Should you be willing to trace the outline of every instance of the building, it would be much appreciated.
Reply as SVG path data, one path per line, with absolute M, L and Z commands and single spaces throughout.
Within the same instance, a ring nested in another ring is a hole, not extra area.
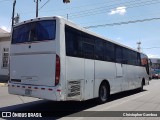
M 160 58 L 151 58 L 152 66 L 151 65 L 152 69 L 160 69 Z
M 0 28 L 0 76 L 8 76 L 9 72 L 9 56 L 10 42 L 10 33 Z

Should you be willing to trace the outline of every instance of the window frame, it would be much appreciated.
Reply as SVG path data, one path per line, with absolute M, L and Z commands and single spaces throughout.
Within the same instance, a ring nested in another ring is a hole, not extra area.
M 42 21 L 37 21 L 31 22 L 14 27 L 13 30 L 12 39 L 11 44 L 26 43 L 30 43 L 39 41 L 40 43 L 40 41 L 49 40 L 55 40 L 56 38 L 56 20 L 40 20 Z M 43 24 L 41 23 L 46 22 L 46 24 L 48 23 L 47 22 L 53 25 L 51 26 L 47 25 L 50 27 L 50 29 L 47 29 L 47 26 L 46 28 L 44 23 L 44 26 L 42 26 Z M 40 31 L 44 30 L 48 33 L 48 38 L 47 37 L 42 39 L 42 35 L 47 35 L 45 34 L 41 34 L 45 32 L 44 31 L 42 32 Z M 50 33 L 51 33 L 50 31 L 52 31 L 52 33 L 53 34 L 49 34 Z M 39 28 L 40 26 L 41 24 L 41 29 Z M 41 35 L 41 37 L 40 37 L 37 35 Z M 32 37 L 33 39 L 30 38 Z M 45 29 L 42 29 L 43 28 Z M 33 34 L 34 33 L 36 34 Z M 36 36 L 33 36 L 34 35 Z

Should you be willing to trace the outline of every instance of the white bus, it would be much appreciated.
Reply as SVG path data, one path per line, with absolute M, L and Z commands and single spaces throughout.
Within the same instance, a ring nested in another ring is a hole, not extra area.
M 9 93 L 18 95 L 27 96 L 50 100 L 57 101 L 63 101 L 72 100 L 81 101 L 96 98 L 102 103 L 106 102 L 111 94 L 123 91 L 139 88 L 143 89 L 143 85 L 148 84 L 149 80 L 148 58 L 145 54 L 137 52 L 137 51 L 108 39 L 102 37 L 83 28 L 78 26 L 71 22 L 63 18 L 59 17 L 47 17 L 43 18 L 38 18 L 29 20 L 18 24 L 13 27 L 12 36 L 10 55 L 10 79 L 8 84 Z

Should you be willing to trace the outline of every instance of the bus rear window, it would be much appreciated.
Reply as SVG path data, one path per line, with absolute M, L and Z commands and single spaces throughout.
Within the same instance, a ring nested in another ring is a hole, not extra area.
M 18 43 L 31 42 L 38 41 L 49 40 L 53 40 L 55 39 L 56 29 L 56 21 L 54 20 L 45 20 L 43 21 L 33 22 L 25 24 L 22 25 L 14 28 L 13 31 L 12 40 L 12 44 Z

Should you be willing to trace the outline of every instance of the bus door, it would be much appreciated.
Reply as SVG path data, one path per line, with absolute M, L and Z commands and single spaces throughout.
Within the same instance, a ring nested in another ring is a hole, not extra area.
M 89 43 L 83 43 L 82 45 L 82 49 L 84 57 L 84 68 L 85 74 L 84 72 L 85 76 L 85 89 L 84 87 L 85 92 L 84 92 L 85 94 L 84 96 L 86 100 L 87 99 L 93 98 L 93 93 L 94 95 L 93 91 L 94 85 L 94 69 L 95 65 L 94 60 L 94 45 Z

